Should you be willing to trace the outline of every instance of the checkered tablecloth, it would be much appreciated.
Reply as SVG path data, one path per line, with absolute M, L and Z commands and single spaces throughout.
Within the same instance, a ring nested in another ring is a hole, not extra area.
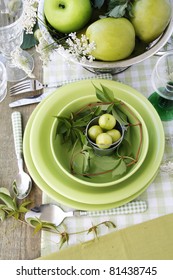
M 136 199 L 147 201 L 148 207 L 146 212 L 137 214 L 94 217 L 69 218 L 64 221 L 60 228 L 63 232 L 64 229 L 70 232 L 79 232 L 103 221 L 110 220 L 116 224 L 117 228 L 112 230 L 117 230 L 155 218 L 173 212 L 173 174 L 160 171 L 154 181 L 145 192 Z M 159 56 L 152 56 L 152 57 L 144 61 L 129 68 L 123 72 L 116 75 L 113 78 L 134 88 L 147 97 L 154 91 L 151 84 L 151 72 Z M 58 54 L 54 54 L 48 66 L 44 68 L 44 82 L 48 83 L 52 81 L 79 78 L 77 77 L 92 75 L 91 73 L 79 66 L 65 62 Z M 44 255 L 59 250 L 59 237 L 44 231 L 42 234 L 42 255 Z M 166 145 L 165 149 L 164 160 L 171 156 L 171 154 L 173 159 L 173 121 L 163 122 L 166 138 Z M 92 234 L 84 234 L 72 235 L 70 236 L 69 245 L 75 244 L 86 241 L 93 238 L 95 236 Z M 110 229 L 103 226 L 99 228 L 98 234 L 102 235 L 110 232 Z M 54 202 L 47 195 L 43 193 L 43 203 Z M 66 206 L 60 205 L 65 210 L 69 210 Z M 64 245 L 65 248 L 68 245 Z

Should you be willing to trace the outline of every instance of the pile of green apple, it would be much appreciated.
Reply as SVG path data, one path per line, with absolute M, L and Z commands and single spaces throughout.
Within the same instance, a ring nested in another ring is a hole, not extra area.
M 130 2 L 132 9 L 128 17 L 122 17 L 118 18 L 112 17 L 104 17 L 92 22 L 93 9 L 90 0 L 81 1 L 83 0 L 44 0 L 44 10 L 45 16 L 50 25 L 58 31 L 67 34 L 73 32 L 77 32 L 85 28 L 84 32 L 88 38 L 89 42 L 95 42 L 96 46 L 95 50 L 93 50 L 92 54 L 97 60 L 108 61 L 115 61 L 127 58 L 131 55 L 135 47 L 136 41 L 136 37 L 146 44 L 150 43 L 160 36 L 165 29 L 169 22 L 171 17 L 171 5 L 169 0 L 127 0 L 127 4 Z
M 91 140 L 93 142 L 101 149 L 105 149 L 109 148 L 112 144 L 116 142 L 121 138 L 121 134 L 119 130 L 115 129 L 116 121 L 115 117 L 112 115 L 108 113 L 104 113 L 106 114 L 101 115 L 98 120 L 98 124 L 92 125 L 88 130 L 88 136 Z

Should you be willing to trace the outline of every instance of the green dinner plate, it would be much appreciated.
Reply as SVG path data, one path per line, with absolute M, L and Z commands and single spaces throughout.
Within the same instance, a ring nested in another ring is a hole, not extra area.
M 95 80 L 91 81 L 85 81 L 79 82 L 62 87 L 49 96 L 44 102 L 40 103 L 33 119 L 30 134 L 30 150 L 33 162 L 39 174 L 47 184 L 51 188 L 68 199 L 87 204 L 106 204 L 117 203 L 126 199 L 140 192 L 151 180 L 158 169 L 163 156 L 164 148 L 164 133 L 161 121 L 155 110 L 146 98 L 130 87 L 117 82 L 104 80 L 102 81 Z M 115 97 L 127 102 L 139 111 L 147 126 L 149 137 L 149 149 L 145 160 L 141 168 L 130 178 L 118 185 L 107 188 L 100 188 L 102 189 L 93 188 L 80 184 L 67 177 L 57 166 L 50 151 L 50 131 L 54 120 L 53 116 L 57 114 L 67 103 L 79 96 L 86 94 L 95 94 L 92 82 L 98 85 L 102 83 L 113 90 L 116 94 Z M 27 157 L 27 151 L 25 148 L 24 153 L 25 157 Z
M 121 201 L 116 202 L 109 204 L 100 204 L 100 205 L 81 203 L 64 197 L 57 192 L 55 191 L 48 185 L 46 183 L 39 174 L 36 168 L 33 163 L 30 150 L 30 132 L 32 125 L 32 123 L 37 112 L 38 107 L 37 107 L 32 114 L 26 126 L 24 136 L 24 144 L 25 158 L 25 162 L 28 167 L 28 171 L 29 171 L 31 176 L 42 191 L 48 195 L 51 198 L 59 203 L 60 203 L 66 206 L 71 207 L 75 209 L 86 210 L 90 211 L 94 210 L 98 210 L 109 209 L 123 205 L 136 198 L 147 189 L 158 173 L 156 172 L 146 186 L 137 193 L 130 197 Z

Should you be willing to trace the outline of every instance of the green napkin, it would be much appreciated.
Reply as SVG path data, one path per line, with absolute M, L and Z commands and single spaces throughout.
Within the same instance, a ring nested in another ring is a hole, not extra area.
M 43 257 L 38 258 L 41 260 L 97 260 L 105 259 L 106 260 L 173 260 L 173 214 L 169 214 L 134 226 L 133 226 L 102 236 L 101 237 L 85 243 L 73 246 L 67 248 Z

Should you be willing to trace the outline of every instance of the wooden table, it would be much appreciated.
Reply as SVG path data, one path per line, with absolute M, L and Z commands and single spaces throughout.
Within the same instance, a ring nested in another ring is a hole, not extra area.
M 6 187 L 11 191 L 12 183 L 18 171 L 17 162 L 15 153 L 13 135 L 12 131 L 11 116 L 12 111 L 20 111 L 22 115 L 23 119 L 23 128 L 25 128 L 27 121 L 30 116 L 36 105 L 30 105 L 12 109 L 7 105 L 11 102 L 16 100 L 21 97 L 21 95 L 17 97 L 10 97 L 8 93 L 5 99 L 0 104 L 0 187 Z M 33 234 L 33 229 L 29 226 L 22 222 L 18 221 L 13 218 L 9 218 L 3 222 L 0 222 L 0 260 L 13 260 L 32 259 L 36 258 L 40 256 L 40 233 Z M 42 193 L 38 187 L 33 183 L 32 190 L 29 196 L 24 200 L 32 200 L 34 205 L 41 203 Z M 34 49 L 29 51 L 34 54 L 35 67 L 34 72 L 35 75 L 38 80 L 42 81 L 42 65 L 38 55 L 34 53 Z M 12 84 L 8 83 L 8 88 Z M 27 93 L 28 96 L 32 93 Z

